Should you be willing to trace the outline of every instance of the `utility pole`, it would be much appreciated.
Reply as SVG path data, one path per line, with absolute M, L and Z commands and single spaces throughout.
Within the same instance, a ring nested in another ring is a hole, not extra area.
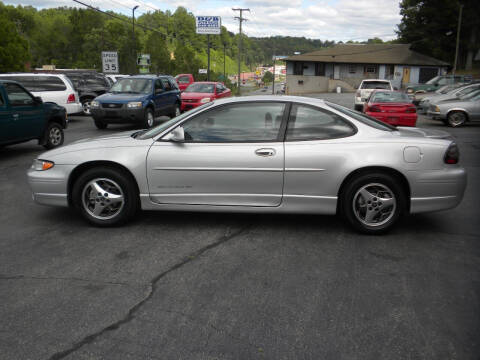
M 136 71 L 137 59 L 136 49 L 135 30 L 135 14 L 134 16 L 135 10 L 140 6 L 136 5 L 132 10 L 132 30 L 133 44 L 133 48 L 134 66 L 133 68 L 134 72 L 133 72 L 135 75 Z
M 226 82 L 226 44 L 224 41 L 223 45 L 224 51 L 223 68 L 224 68 L 223 70 L 224 80 L 222 81 Z
M 207 34 L 207 81 L 210 81 L 210 34 Z
M 273 50 L 273 57 L 272 55 L 273 61 L 273 76 L 272 91 L 272 95 L 275 94 L 275 58 L 276 60 L 275 51 L 275 45 L 274 43 Z
M 453 70 L 453 74 L 454 76 L 456 71 L 457 65 L 458 54 L 459 48 L 460 32 L 461 26 L 462 12 L 464 4 L 460 4 L 459 17 L 458 22 L 457 33 L 456 44 L 456 48 L 454 64 Z
M 238 95 L 240 95 L 241 71 L 241 65 L 242 37 L 242 25 L 243 21 L 247 21 L 247 19 L 243 18 L 243 11 L 247 11 L 250 12 L 250 9 L 246 8 L 232 8 L 233 11 L 238 11 L 240 12 L 240 16 L 233 18 L 239 20 L 239 31 L 238 52 L 238 72 L 237 87 Z

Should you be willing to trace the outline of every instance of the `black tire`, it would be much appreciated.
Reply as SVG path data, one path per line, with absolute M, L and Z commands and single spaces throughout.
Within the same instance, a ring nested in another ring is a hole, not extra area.
M 180 105 L 177 103 L 175 103 L 174 107 L 171 114 L 170 113 L 170 118 L 173 118 L 180 115 L 181 114 Z
M 465 124 L 467 120 L 467 115 L 462 111 L 452 111 L 448 114 L 447 119 L 447 124 L 451 127 L 457 127 L 461 126 Z
M 64 142 L 64 133 L 63 128 L 60 124 L 55 122 L 50 122 L 52 123 L 49 123 L 46 130 L 45 131 L 45 142 L 43 146 L 47 149 L 52 149 L 56 147 L 61 146 Z
M 407 202 L 406 193 L 402 186 L 390 175 L 380 172 L 374 173 L 364 173 L 352 179 L 345 185 L 339 198 L 340 204 L 340 213 L 355 230 L 367 234 L 381 234 L 391 229 L 406 211 Z M 366 190 L 365 194 L 369 194 L 369 196 L 365 196 L 363 190 Z
M 133 180 L 129 174 L 124 171 L 113 168 L 100 167 L 90 169 L 81 174 L 74 184 L 72 192 L 72 199 L 75 207 L 87 221 L 96 226 L 104 227 L 121 225 L 134 217 L 139 208 L 139 197 L 137 188 Z M 99 192 L 94 184 L 98 184 L 103 191 Z M 96 209 L 99 209 L 99 213 L 95 214 Z
M 90 104 L 93 99 L 94 98 L 85 98 L 81 100 L 82 108 L 82 114 L 86 116 L 91 116 L 90 108 Z
M 147 129 L 150 128 L 154 125 L 154 113 L 152 109 L 151 108 L 147 108 L 145 111 L 144 118 L 143 127 Z
M 108 125 L 108 124 L 104 122 L 101 120 L 94 119 L 94 123 L 97 128 L 100 129 L 106 129 Z

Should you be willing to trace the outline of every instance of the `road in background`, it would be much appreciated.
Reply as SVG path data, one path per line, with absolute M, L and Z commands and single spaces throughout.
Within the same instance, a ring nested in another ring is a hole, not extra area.
M 462 165 L 468 170 L 468 185 L 463 203 L 453 210 L 406 217 L 390 234 L 382 236 L 363 236 L 352 231 L 335 216 L 142 212 L 133 223 L 123 227 L 103 229 L 90 226 L 72 209 L 42 207 L 32 202 L 25 171 L 43 150 L 34 141 L 0 149 L 0 195 L 2 207 L 0 214 L 0 359 L 390 359 L 478 359 L 480 354 L 479 333 L 480 219 L 480 124 L 453 129 L 421 117 L 418 125 L 450 131 L 460 146 Z M 89 117 L 72 117 L 66 133 L 66 142 L 133 129 L 129 126 L 111 125 L 107 130 L 97 130 Z M 320 94 L 321 98 L 353 107 L 353 94 Z

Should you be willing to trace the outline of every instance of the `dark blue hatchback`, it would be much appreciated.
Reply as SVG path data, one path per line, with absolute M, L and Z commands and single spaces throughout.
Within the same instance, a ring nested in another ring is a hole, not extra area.
M 180 114 L 181 101 L 180 92 L 174 78 L 166 75 L 157 76 L 151 75 L 139 75 L 124 78 L 119 80 L 112 86 L 108 92 L 95 98 L 91 103 L 91 113 L 94 119 L 95 125 L 100 129 L 106 128 L 109 123 L 135 123 L 139 124 L 144 128 L 149 128 L 153 126 L 155 117 L 165 115 L 174 117 Z

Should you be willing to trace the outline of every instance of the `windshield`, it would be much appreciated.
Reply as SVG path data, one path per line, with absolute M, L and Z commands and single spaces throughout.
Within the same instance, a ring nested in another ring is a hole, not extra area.
M 364 124 L 379 130 L 388 131 L 394 131 L 398 129 L 388 124 L 382 122 L 374 118 L 353 110 L 347 108 L 339 105 L 328 102 L 325 102 L 327 105 L 340 112 L 359 121 Z
M 214 102 L 210 102 L 205 104 L 184 113 L 178 116 L 173 118 L 168 121 L 157 126 L 139 135 L 138 138 L 142 140 L 146 139 L 151 138 L 161 133 L 176 123 L 181 121 L 186 118 L 214 104 Z
M 458 91 L 457 96 L 460 97 L 464 96 L 473 92 L 479 90 L 480 86 L 480 85 L 476 86 L 473 86 L 462 89 Z
M 379 91 L 381 92 L 375 92 L 370 102 L 377 103 L 397 103 L 401 102 L 406 103 L 404 102 L 409 103 L 411 102 L 409 98 L 405 93 L 395 92 L 385 92 Z
M 426 82 L 426 84 L 433 84 L 437 83 L 437 82 L 440 78 L 440 76 L 437 76 L 433 78 Z
M 390 85 L 391 84 L 387 82 L 375 81 L 364 81 L 362 84 L 361 89 L 391 89 Z
M 118 80 L 111 88 L 110 91 L 112 93 L 118 93 L 139 94 L 150 94 L 152 91 L 152 79 L 126 78 Z
M 214 93 L 215 85 L 213 84 L 197 83 L 193 83 L 184 91 L 187 93 Z

